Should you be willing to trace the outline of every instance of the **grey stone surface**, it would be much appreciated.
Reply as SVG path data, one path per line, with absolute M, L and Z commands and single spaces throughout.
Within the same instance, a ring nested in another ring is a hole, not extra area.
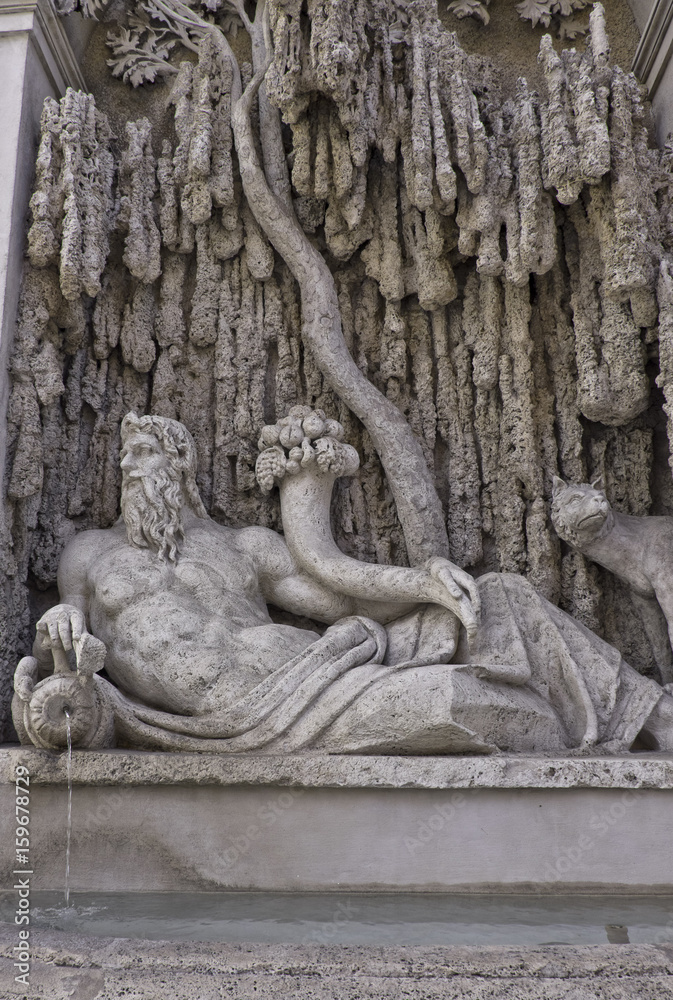
M 602 756 L 524 755 L 409 757 L 304 754 L 286 755 L 240 754 L 224 758 L 214 755 L 113 750 L 95 751 L 74 751 L 72 757 L 72 781 L 75 786 L 233 785 L 311 788 L 511 789 L 532 788 L 596 788 L 673 790 L 673 755 L 653 753 Z M 67 781 L 66 756 L 30 747 L 0 747 L 0 784 L 13 784 L 16 766 L 27 766 L 32 785 L 62 785 Z
M 284 892 L 343 891 L 619 893 L 673 894 L 673 866 L 669 832 L 673 823 L 673 792 L 648 789 L 485 789 L 289 788 L 285 786 L 85 786 L 73 789 L 70 888 L 85 891 L 197 891 L 232 890 Z M 67 793 L 66 785 L 33 786 L 30 797 L 32 887 L 60 891 L 65 879 Z M 0 785 L 1 885 L 10 888 L 15 878 L 13 785 Z
M 551 757 L 435 758 L 328 757 L 300 755 L 280 757 L 74 751 L 73 760 L 71 887 L 84 891 L 233 890 L 301 891 L 356 890 L 673 893 L 673 862 L 669 832 L 673 823 L 673 760 L 660 756 L 580 759 Z M 0 885 L 12 886 L 14 770 L 21 764 L 30 774 L 32 886 L 55 891 L 63 887 L 67 804 L 65 757 L 23 748 L 0 751 Z
M 61 98 L 68 86 L 84 87 L 84 79 L 61 22 L 50 0 L 1 0 L 0 5 L 0 86 L 3 92 L 0 107 L 0 133 L 3 139 L 0 149 L 0 482 L 0 545 L 2 552 L 0 559 L 0 616 L 7 621 L 4 644 L 6 648 L 0 651 L 0 688 L 5 687 L 13 667 L 17 639 L 16 624 L 11 615 L 13 581 L 4 576 L 13 570 L 8 519 L 5 475 L 7 458 L 7 409 L 11 386 L 8 368 L 13 345 L 23 264 L 28 205 L 35 174 L 34 165 L 40 130 L 40 118 L 45 97 Z M 0 739 L 8 736 L 9 712 L 5 698 L 0 705 Z
M 300 997 L 304 1000 L 402 1000 L 575 1000 L 667 1000 L 673 996 L 673 954 L 670 946 L 633 945 L 529 948 L 483 948 L 361 947 L 189 944 L 85 938 L 35 930 L 32 937 L 33 959 L 29 990 L 20 991 L 12 981 L 11 949 L 15 942 L 14 927 L 0 926 L 0 987 L 3 997 L 19 996 L 29 1000 L 120 1000 L 221 1000 L 228 997 L 244 1000 Z
M 144 88 L 134 93 L 104 75 L 106 24 L 95 29 L 86 58 L 96 71 L 96 105 L 114 124 L 114 178 L 105 157 L 79 157 L 92 136 L 82 124 L 86 101 L 64 103 L 51 149 L 46 124 L 35 205 L 53 205 L 54 219 L 34 215 L 13 373 L 8 489 L 13 545 L 13 596 L 7 614 L 13 648 L 28 651 L 28 590 L 42 611 L 65 543 L 81 529 L 111 527 L 118 513 L 120 477 L 116 464 L 121 416 L 130 408 L 184 420 L 197 442 L 199 483 L 208 512 L 224 524 L 280 526 L 278 503 L 257 493 L 251 471 L 259 428 L 300 402 L 340 418 L 364 459 L 361 479 L 338 485 L 334 522 L 338 545 L 360 561 L 414 564 L 435 553 L 477 573 L 500 569 L 526 575 L 535 588 L 611 639 L 635 668 L 650 672 L 654 662 L 647 636 L 622 593 L 575 554 L 561 552 L 545 509 L 553 472 L 576 478 L 604 468 L 610 495 L 633 514 L 671 505 L 653 434 L 661 404 L 652 400 L 640 330 L 654 346 L 658 307 L 664 354 L 671 306 L 656 272 L 669 238 L 668 161 L 648 146 L 644 114 L 635 82 L 609 63 L 605 25 L 597 8 L 586 53 L 543 42 L 541 62 L 526 48 L 542 84 L 540 101 L 523 82 L 503 99 L 504 73 L 468 56 L 452 41 L 429 1 L 398 21 L 395 6 L 372 4 L 348 13 L 353 48 L 340 48 L 337 21 L 316 22 L 312 111 L 298 102 L 288 37 L 300 40 L 299 23 L 273 6 L 274 62 L 265 85 L 287 119 L 293 147 L 289 177 L 277 117 L 262 95 L 263 172 L 246 155 L 246 108 L 225 46 L 194 9 L 190 26 L 199 51 L 193 67 L 162 66 L 175 89 L 173 105 Z M 367 89 L 384 52 L 390 51 L 403 89 Z M 254 65 L 264 63 L 260 22 L 251 27 Z M 269 192 L 292 210 L 279 222 Z M 240 40 L 231 39 L 239 66 L 248 56 Z M 347 94 L 336 81 L 351 74 L 355 90 Z M 347 50 L 355 61 L 332 75 Z M 654 418 L 631 424 L 652 404 Z M 569 239 L 558 240 L 557 212 Z M 69 183 L 76 194 L 59 201 Z M 79 182 L 92 169 L 94 185 Z

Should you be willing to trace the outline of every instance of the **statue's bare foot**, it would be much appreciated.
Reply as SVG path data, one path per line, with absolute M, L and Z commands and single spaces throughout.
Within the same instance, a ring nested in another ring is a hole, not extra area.
M 673 698 L 669 693 L 664 693 L 647 720 L 640 734 L 640 738 L 650 749 L 665 752 L 673 752 Z

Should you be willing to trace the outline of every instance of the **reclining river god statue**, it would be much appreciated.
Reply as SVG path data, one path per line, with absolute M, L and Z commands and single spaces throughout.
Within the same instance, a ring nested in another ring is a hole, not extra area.
M 289 752 L 309 749 L 329 753 L 433 754 L 580 750 L 594 746 L 608 753 L 628 749 L 637 736 L 654 749 L 673 750 L 673 697 L 625 663 L 618 651 L 537 594 L 522 576 L 489 573 L 476 580 L 441 556 L 413 568 L 368 564 L 344 555 L 334 543 L 330 525 L 330 501 L 335 478 L 356 473 L 357 452 L 343 441 L 342 425 L 307 407 L 296 407 L 277 424 L 263 428 L 256 475 L 263 490 L 279 485 L 284 536 L 263 527 L 229 528 L 208 518 L 195 483 L 196 451 L 189 432 L 179 421 L 129 413 L 122 423 L 122 516 L 112 528 L 79 532 L 64 549 L 59 568 L 60 603 L 40 618 L 33 653 L 16 668 L 13 716 L 21 741 L 52 749 L 66 746 L 66 709 L 75 746 L 230 752 Z M 323 633 L 271 621 L 266 603 L 330 626 Z

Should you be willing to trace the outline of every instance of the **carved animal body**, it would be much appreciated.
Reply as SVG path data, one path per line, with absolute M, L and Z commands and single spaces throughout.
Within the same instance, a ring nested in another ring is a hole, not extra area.
M 673 517 L 663 516 L 638 517 L 613 511 L 606 496 L 601 478 L 590 484 L 568 484 L 555 476 L 554 481 L 551 514 L 552 522 L 559 536 L 583 554 L 616 575 L 630 586 L 635 605 L 640 613 L 664 683 L 673 683 L 672 651 L 657 633 L 660 620 L 659 607 L 666 619 L 670 644 L 673 648 Z

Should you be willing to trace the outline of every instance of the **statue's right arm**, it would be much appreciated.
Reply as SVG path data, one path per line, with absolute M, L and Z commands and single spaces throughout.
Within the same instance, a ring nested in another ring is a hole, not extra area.
M 46 648 L 62 648 L 69 651 L 72 647 L 73 639 L 79 639 L 87 630 L 88 596 L 88 577 L 89 567 L 98 554 L 98 548 L 92 536 L 99 532 L 88 531 L 77 534 L 66 546 L 60 559 L 57 577 L 58 587 L 61 602 L 47 611 L 37 623 L 37 632 L 33 653 L 40 659 L 44 658 Z

